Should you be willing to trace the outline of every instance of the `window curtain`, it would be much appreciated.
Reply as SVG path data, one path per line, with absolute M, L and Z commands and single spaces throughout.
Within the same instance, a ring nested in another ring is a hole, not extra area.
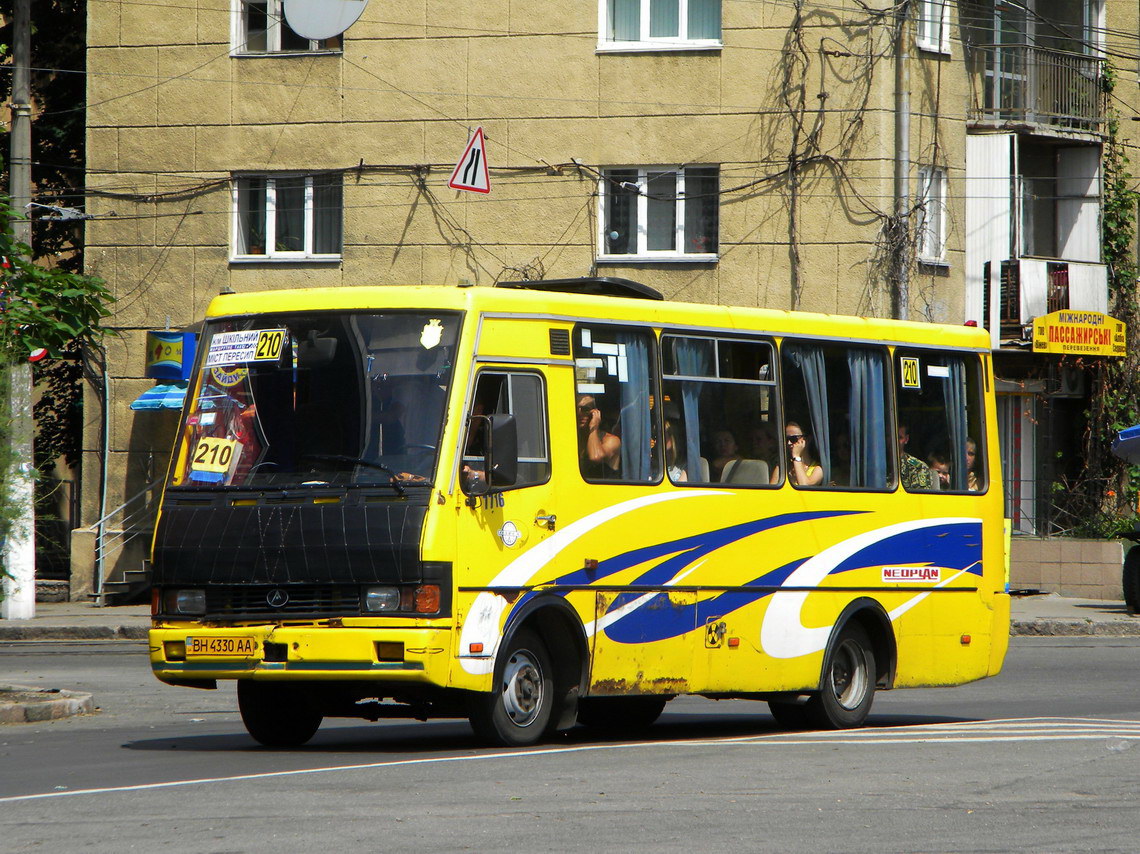
M 610 28 L 609 37 L 610 41 L 635 41 L 640 40 L 640 8 L 641 0 L 609 0 L 609 22 Z
M 679 0 L 650 0 L 650 38 L 677 38 L 680 34 L 680 19 Z
M 340 254 L 342 250 L 342 183 L 339 175 L 325 175 L 313 177 L 314 254 Z
M 965 492 L 968 486 L 968 477 L 965 453 L 968 427 L 967 420 L 967 397 L 965 364 L 959 359 L 950 359 L 949 364 L 949 375 L 943 383 L 943 398 L 950 444 L 951 466 L 951 489 Z
M 261 255 L 266 253 L 266 183 L 264 178 L 255 177 L 237 179 L 238 221 L 235 250 L 238 255 Z
M 689 0 L 688 11 L 688 38 L 694 40 L 719 40 L 721 36 L 721 0 Z
M 689 482 L 702 480 L 699 463 L 700 453 L 700 435 L 699 400 L 703 384 L 699 382 L 687 382 L 681 382 L 684 426 L 686 475 Z M 713 360 L 714 341 L 705 339 L 680 338 L 675 340 L 675 354 L 678 372 L 685 376 L 709 376 Z
M 874 353 L 860 350 L 852 350 L 847 353 L 851 381 L 850 404 L 850 482 L 852 486 L 884 488 L 888 481 L 887 449 L 883 439 L 889 434 L 884 405 L 886 396 L 884 361 Z
M 275 251 L 302 252 L 305 248 L 304 217 L 305 209 L 305 179 L 301 177 L 281 177 L 274 179 L 271 197 L 275 212 Z
M 823 483 L 830 483 L 830 463 L 829 410 L 827 399 L 827 385 L 824 353 L 817 348 L 795 345 L 791 345 L 786 350 L 789 361 L 800 372 L 805 388 L 810 420 L 810 431 L 823 473 Z
M 620 383 L 620 422 L 622 474 L 621 479 L 631 481 L 650 481 L 653 476 L 651 465 L 651 434 L 649 354 L 645 335 L 629 332 L 617 332 L 617 343 L 624 352 L 626 361 L 626 381 Z

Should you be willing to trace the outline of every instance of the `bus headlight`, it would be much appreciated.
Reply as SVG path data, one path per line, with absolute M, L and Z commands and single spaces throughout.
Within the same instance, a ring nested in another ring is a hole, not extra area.
M 206 597 L 204 589 L 180 589 L 167 591 L 165 604 L 167 613 L 182 615 L 202 615 L 206 613 Z
M 373 586 L 365 589 L 364 602 L 365 610 L 371 612 L 378 612 L 397 611 L 401 609 L 401 589 L 394 586 Z

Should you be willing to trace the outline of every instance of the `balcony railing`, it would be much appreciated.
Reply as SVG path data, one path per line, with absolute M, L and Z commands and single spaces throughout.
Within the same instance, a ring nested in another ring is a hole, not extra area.
M 1105 97 L 1102 82 L 1104 60 L 1099 57 L 1042 48 L 1026 44 L 1005 44 L 978 46 L 985 60 L 984 81 L 980 100 L 976 92 L 970 118 L 974 121 L 1035 124 L 1087 132 L 1096 131 L 1105 119 Z

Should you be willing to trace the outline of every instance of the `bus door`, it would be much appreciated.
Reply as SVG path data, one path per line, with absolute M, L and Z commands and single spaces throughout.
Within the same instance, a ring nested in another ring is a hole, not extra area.
M 483 366 L 476 375 L 459 462 L 459 485 L 466 498 L 460 504 L 457 531 L 457 580 L 462 611 L 481 588 L 516 588 L 550 580 L 534 573 L 541 567 L 519 558 L 552 535 L 558 524 L 553 498 L 548 411 L 548 377 L 543 368 L 499 367 Z M 510 415 L 514 418 L 519 463 L 513 485 L 487 484 L 488 445 L 495 465 L 490 416 Z

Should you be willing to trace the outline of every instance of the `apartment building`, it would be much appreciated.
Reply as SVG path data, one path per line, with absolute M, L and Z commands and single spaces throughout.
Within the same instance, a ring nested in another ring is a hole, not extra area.
M 578 0 L 558 5 L 525 0 L 371 2 L 341 36 L 310 38 L 289 26 L 289 0 L 189 0 L 178 4 L 90 3 L 88 25 L 87 264 L 118 296 L 103 376 L 86 390 L 82 528 L 74 537 L 72 597 L 108 593 L 142 565 L 147 491 L 163 474 L 177 418 L 174 409 L 132 410 L 130 404 L 149 391 L 147 332 L 192 331 L 215 293 L 270 288 L 416 283 L 491 285 L 503 279 L 616 275 L 650 284 L 671 299 L 982 324 L 992 330 L 996 364 L 1008 394 L 1010 484 L 1034 521 L 1051 435 L 1036 406 L 1067 418 L 1063 395 L 1081 391 L 1077 376 L 1059 389 L 1060 356 L 1032 352 L 1032 322 L 1058 308 L 1108 313 L 1107 277 L 1099 253 L 1100 166 L 1106 117 L 1099 79 L 1110 53 L 1122 55 L 1118 98 L 1135 105 L 1137 8 L 1105 0 L 915 1 L 899 7 L 846 0 Z M 454 191 L 447 182 L 480 127 L 488 192 Z

